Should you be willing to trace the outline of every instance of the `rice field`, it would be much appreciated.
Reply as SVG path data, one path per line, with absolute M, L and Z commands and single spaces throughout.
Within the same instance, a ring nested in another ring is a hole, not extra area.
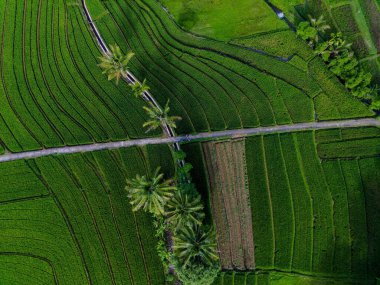
M 164 284 L 163 269 L 155 248 L 156 244 L 151 218 L 144 213 L 133 213 L 124 188 L 125 178 L 153 171 L 159 164 L 169 176 L 173 171 L 169 148 L 165 146 L 157 147 L 139 148 L 55 157 L 1 164 L 0 181 L 0 229 L 0 284 L 26 284 Z
M 374 284 L 375 277 L 379 275 L 380 249 L 380 226 L 379 219 L 380 159 L 378 154 L 361 156 L 358 147 L 369 153 L 368 138 L 379 136 L 379 130 L 375 128 L 351 129 L 307 132 L 250 137 L 245 140 L 245 155 L 247 173 L 234 171 L 243 163 L 238 159 L 243 154 L 239 148 L 234 148 L 228 156 L 224 154 L 230 142 L 203 143 L 203 148 L 210 149 L 211 145 L 217 145 L 221 151 L 215 152 L 215 146 L 211 156 L 206 152 L 204 156 L 207 172 L 219 177 L 218 184 L 208 180 L 198 180 L 208 185 L 199 186 L 208 188 L 212 217 L 218 229 L 220 213 L 224 213 L 225 219 L 231 220 L 235 211 L 242 217 L 244 202 L 235 204 L 229 199 L 215 203 L 215 194 L 222 189 L 233 196 L 241 187 L 234 182 L 248 177 L 249 196 L 244 199 L 249 199 L 252 216 L 255 270 L 252 274 L 267 273 L 269 281 L 254 283 L 259 281 L 236 281 L 236 277 L 245 280 L 240 273 L 232 274 L 228 271 L 220 277 L 220 284 L 288 284 L 306 284 L 303 278 L 310 279 L 310 284 L 368 284 Z M 341 143 L 345 146 L 335 150 L 335 155 L 321 160 L 321 146 L 325 143 Z M 234 249 L 235 239 L 222 239 Z M 354 149 L 348 147 L 345 142 L 353 142 L 358 146 Z M 219 229 L 221 237 L 228 236 L 228 231 Z M 283 273 L 288 277 L 271 277 L 276 273 Z M 241 250 L 235 248 L 235 254 L 241 254 Z M 214 165 L 214 170 L 210 170 L 209 164 Z M 241 268 L 231 266 L 235 270 Z M 290 276 L 297 273 L 298 277 Z M 231 205 L 235 208 L 228 210 Z
M 159 102 L 163 103 L 170 97 L 173 112 L 184 117 L 179 127 L 179 132 L 196 132 L 234 128 L 264 126 L 297 122 L 313 121 L 321 112 L 329 114 L 319 119 L 364 117 L 372 115 L 363 104 L 348 95 L 343 86 L 335 81 L 319 59 L 302 63 L 284 61 L 276 56 L 263 54 L 249 48 L 192 35 L 181 30 L 157 2 L 152 0 L 120 1 L 92 1 L 88 3 L 90 11 L 97 20 L 97 25 L 106 42 L 117 42 L 124 51 L 131 50 L 136 51 L 136 60 L 131 63 L 131 70 L 138 78 L 146 78 Z M 306 65 L 307 71 L 303 70 Z

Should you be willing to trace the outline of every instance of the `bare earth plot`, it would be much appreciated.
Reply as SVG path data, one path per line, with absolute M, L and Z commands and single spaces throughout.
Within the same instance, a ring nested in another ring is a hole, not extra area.
M 247 171 L 245 161 L 245 144 L 244 139 L 236 139 L 223 142 L 211 142 L 203 144 L 203 149 L 207 164 L 211 194 L 212 213 L 215 221 L 218 234 L 218 244 L 222 266 L 225 269 L 254 269 L 255 266 L 251 208 L 249 202 L 249 192 L 247 182 Z

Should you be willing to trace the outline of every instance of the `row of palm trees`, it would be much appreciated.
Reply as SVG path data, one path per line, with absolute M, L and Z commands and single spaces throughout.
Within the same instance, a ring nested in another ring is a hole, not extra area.
M 121 78 L 125 78 L 128 73 L 130 60 L 134 57 L 134 53 L 130 52 L 123 54 L 119 46 L 115 44 L 116 45 L 110 45 L 110 53 L 99 57 L 101 62 L 97 65 L 103 69 L 103 74 L 107 75 L 108 80 L 115 80 L 117 85 Z M 146 133 L 155 130 L 164 125 L 176 130 L 176 122 L 182 119 L 178 116 L 170 116 L 169 99 L 163 109 L 156 106 L 149 101 L 147 106 L 142 107 L 150 119 L 143 124 L 143 128 L 147 128 Z M 135 97 L 141 97 L 151 88 L 147 85 L 146 78 L 142 83 L 136 82 L 129 84 Z
M 187 266 L 194 263 L 203 263 L 207 265 L 211 264 L 218 259 L 215 240 L 215 233 L 213 229 L 202 226 L 203 219 L 205 217 L 200 195 L 195 192 L 190 192 L 175 186 L 175 181 L 172 179 L 164 179 L 164 175 L 160 171 L 159 166 L 151 176 L 143 176 L 138 175 L 134 178 L 127 180 L 125 188 L 128 194 L 133 211 L 142 210 L 153 215 L 157 219 L 164 218 L 168 227 L 174 232 L 174 253 L 176 258 L 180 261 L 182 266 Z

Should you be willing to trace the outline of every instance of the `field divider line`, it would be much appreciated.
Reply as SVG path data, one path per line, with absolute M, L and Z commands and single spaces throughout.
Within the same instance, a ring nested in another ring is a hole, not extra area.
M 138 146 L 166 144 L 172 144 L 187 143 L 201 141 L 207 141 L 217 139 L 223 139 L 243 137 L 258 135 L 265 135 L 279 133 L 286 133 L 328 129 L 350 128 L 367 127 L 376 127 L 380 128 L 380 120 L 372 118 L 366 118 L 362 119 L 344 120 L 336 121 L 314 122 L 264 127 L 218 131 L 167 137 L 150 138 L 140 139 L 134 139 L 122 141 L 99 143 L 87 144 L 72 146 L 68 146 L 16 153 L 7 153 L 0 156 L 0 163 L 11 161 L 37 158 L 51 155 L 68 154 L 80 153 L 104 150 L 108 150 Z

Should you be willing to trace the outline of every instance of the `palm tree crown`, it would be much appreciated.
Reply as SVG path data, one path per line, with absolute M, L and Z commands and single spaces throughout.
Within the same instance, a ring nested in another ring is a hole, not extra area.
M 146 79 L 144 79 L 144 80 L 140 85 L 140 83 L 136 81 L 135 83 L 129 85 L 131 88 L 135 97 L 137 97 L 142 96 L 144 92 L 148 91 L 150 88 L 146 83 Z
M 183 190 L 179 189 L 167 204 L 165 213 L 167 220 L 173 227 L 176 230 L 185 226 L 191 223 L 201 224 L 204 217 L 203 208 L 200 195 L 198 193 L 191 195 L 186 193 L 185 194 Z
M 315 39 L 316 42 L 319 42 L 319 37 L 318 32 L 319 33 L 323 35 L 325 32 L 331 28 L 326 22 L 323 15 L 321 15 L 318 19 L 312 18 L 312 16 L 308 15 L 311 26 L 315 28 L 316 29 L 318 33 L 317 32 Z
M 177 189 L 175 186 L 172 186 L 173 181 L 171 179 L 167 180 L 163 180 L 163 173 L 160 174 L 160 169 L 159 166 L 151 177 L 136 175 L 136 178 L 132 179 L 127 179 L 127 184 L 125 188 L 128 193 L 128 197 L 132 200 L 130 202 L 133 207 L 133 211 L 136 211 L 142 208 L 144 211 L 149 212 L 156 216 L 160 216 L 164 214 L 164 207 L 167 201 L 173 196 L 173 192 Z
M 154 130 L 158 128 L 163 125 L 174 129 L 177 127 L 175 121 L 180 120 L 181 120 L 181 117 L 175 116 L 169 116 L 170 109 L 169 104 L 169 100 L 168 100 L 163 110 L 157 107 L 150 103 L 150 107 L 146 107 L 146 106 L 143 107 L 146 112 L 150 118 L 150 120 L 144 123 L 142 127 L 148 127 L 147 132 Z
M 116 79 L 116 85 L 122 76 L 126 76 L 129 62 L 134 55 L 134 52 L 128 52 L 126 55 L 122 54 L 121 50 L 119 46 L 115 44 L 116 45 L 110 45 L 111 50 L 110 54 L 99 57 L 101 61 L 99 65 L 103 70 L 103 74 L 107 74 L 109 80 Z
M 174 238 L 174 253 L 181 263 L 183 267 L 192 264 L 200 264 L 211 265 L 215 263 L 218 259 L 215 238 L 215 231 L 211 228 L 205 228 L 204 226 L 200 226 L 196 224 L 192 224 L 187 226 L 180 230 L 178 234 Z

